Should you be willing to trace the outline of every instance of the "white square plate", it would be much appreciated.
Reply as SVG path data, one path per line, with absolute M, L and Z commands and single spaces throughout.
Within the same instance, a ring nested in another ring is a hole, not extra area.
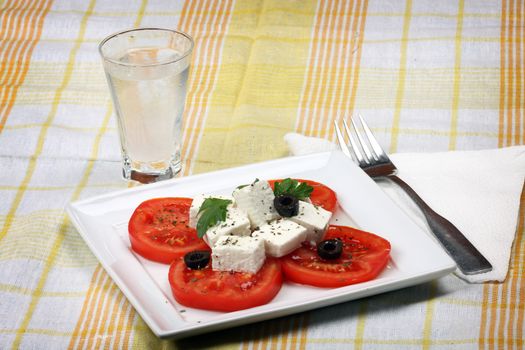
M 85 241 L 105 269 L 152 330 L 160 337 L 183 337 L 259 321 L 343 302 L 413 285 L 434 279 L 454 271 L 456 265 L 441 248 L 402 212 L 364 172 L 339 151 L 319 154 L 286 158 L 214 172 L 171 180 L 124 190 L 72 203 L 67 209 L 71 219 Z M 313 180 L 324 183 L 336 191 L 340 207 L 331 221 L 340 224 L 352 224 L 364 230 L 376 233 L 390 241 L 392 248 L 390 261 L 386 269 L 375 279 L 359 284 L 333 289 L 325 289 L 299 285 L 285 282 L 279 294 L 268 304 L 253 308 L 229 313 L 205 311 L 185 307 L 177 303 L 172 296 L 167 278 L 168 266 L 148 261 L 131 252 L 127 229 L 127 223 L 136 206 L 146 199 L 171 196 L 191 197 L 201 193 L 228 194 L 240 184 L 253 182 L 254 178 L 267 179 L 293 177 Z

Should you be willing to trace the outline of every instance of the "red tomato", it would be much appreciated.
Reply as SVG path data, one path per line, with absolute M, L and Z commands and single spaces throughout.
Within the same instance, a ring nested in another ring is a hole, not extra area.
M 327 186 L 318 182 L 316 182 L 311 180 L 295 179 L 300 182 L 304 182 L 313 187 L 313 190 L 310 197 L 312 204 L 320 206 L 326 210 L 334 212 L 337 204 L 337 198 L 335 192 Z M 274 187 L 274 183 L 278 181 L 282 181 L 282 179 L 277 180 L 268 180 L 268 181 L 273 190 Z
M 155 261 L 168 264 L 190 251 L 197 250 L 207 250 L 209 249 L 205 242 L 198 237 L 195 229 L 188 227 L 189 217 L 189 210 L 192 202 L 192 198 L 157 198 L 145 201 L 136 208 L 130 219 L 128 226 L 129 236 L 133 250 L 145 258 Z
M 282 268 L 286 278 L 293 282 L 321 287 L 338 287 L 366 281 L 375 278 L 385 267 L 389 259 L 391 247 L 388 241 L 374 234 L 344 226 L 330 225 L 324 239 L 341 239 L 343 243 L 343 251 L 340 258 L 333 260 L 326 260 L 319 257 L 316 246 L 309 243 L 303 243 L 303 246 L 281 259 Z
M 272 300 L 279 291 L 282 285 L 282 274 L 280 264 L 277 259 L 267 258 L 262 268 L 255 274 L 237 272 L 215 271 L 211 270 L 211 260 L 205 269 L 193 270 L 186 267 L 183 259 L 178 259 L 171 264 L 169 275 L 169 281 L 173 295 L 180 304 L 195 308 L 220 311 L 233 311 L 245 309 L 265 304 Z

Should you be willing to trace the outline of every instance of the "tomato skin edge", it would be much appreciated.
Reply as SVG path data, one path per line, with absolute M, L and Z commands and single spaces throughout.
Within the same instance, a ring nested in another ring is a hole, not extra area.
M 183 256 L 187 253 L 194 250 L 209 250 L 208 245 L 201 239 L 192 244 L 187 246 L 177 247 L 166 245 L 156 244 L 150 241 L 143 233 L 151 228 L 144 227 L 140 219 L 142 215 L 149 215 L 142 212 L 151 206 L 156 206 L 165 202 L 175 205 L 187 207 L 187 211 L 191 205 L 192 199 L 184 197 L 159 197 L 146 200 L 139 204 L 135 209 L 128 222 L 128 237 L 130 241 L 132 250 L 137 254 L 144 258 L 158 263 L 169 264 L 173 261 Z
M 271 279 L 264 282 L 264 296 L 260 296 L 251 298 L 240 295 L 233 300 L 223 296 L 215 294 L 211 296 L 207 296 L 203 293 L 197 294 L 201 291 L 196 291 L 189 286 L 185 285 L 177 285 L 177 275 L 181 272 L 180 268 L 185 268 L 184 263 L 179 260 L 172 262 L 169 271 L 168 278 L 172 293 L 176 301 L 182 305 L 189 307 L 214 311 L 229 312 L 237 311 L 267 304 L 279 293 L 283 283 L 283 276 L 280 261 L 276 259 L 272 259 L 271 274 Z M 274 268 L 278 271 L 273 272 Z
M 306 183 L 314 188 L 310 198 L 313 204 L 318 205 L 327 210 L 333 212 L 337 209 L 337 196 L 335 192 L 328 186 L 322 183 L 312 180 L 294 178 L 296 181 Z M 273 190 L 275 182 L 279 182 L 285 179 L 272 179 L 268 181 Z
M 131 244 L 131 249 L 142 257 L 148 260 L 164 264 L 171 264 L 173 261 L 182 257 L 187 253 L 191 251 L 198 250 L 210 250 L 209 246 L 204 243 L 197 246 L 193 246 L 187 249 L 181 249 L 177 252 L 154 252 L 141 240 L 137 239 L 134 235 L 131 234 L 128 236 Z
M 381 273 L 388 263 L 388 259 L 385 259 L 381 265 L 377 265 L 377 269 L 374 269 L 371 273 L 370 277 L 365 280 L 358 278 L 357 279 L 340 277 L 338 278 L 327 278 L 321 280 L 317 278 L 319 276 L 312 275 L 308 269 L 301 270 L 303 276 L 297 279 L 296 271 L 293 267 L 291 268 L 286 262 L 282 262 L 282 267 L 283 273 L 286 277 L 286 281 L 295 283 L 303 285 L 307 285 L 315 287 L 326 288 L 335 288 L 342 287 L 354 284 L 361 283 L 371 280 L 378 276 Z M 310 281 L 315 281 L 315 284 L 314 284 Z
M 281 259 L 282 270 L 286 280 L 290 282 L 324 288 L 335 288 L 365 282 L 376 278 L 386 267 L 390 258 L 391 245 L 389 241 L 378 235 L 346 226 L 330 225 L 327 231 L 325 238 L 337 238 L 338 235 L 347 235 L 361 237 L 361 239 L 366 239 L 368 247 L 372 250 L 365 259 L 359 258 L 354 261 L 359 270 L 336 273 L 329 271 L 323 271 L 319 269 L 312 269 L 295 262 L 293 257 L 294 255 L 303 256 L 304 247 L 301 247 Z

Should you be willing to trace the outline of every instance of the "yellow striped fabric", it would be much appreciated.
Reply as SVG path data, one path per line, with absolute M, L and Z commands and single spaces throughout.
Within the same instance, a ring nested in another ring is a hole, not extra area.
M 257 0 L 133 1 L 3 0 L 0 7 L 0 349 L 54 348 L 292 349 L 522 349 L 525 330 L 525 198 L 522 193 L 519 221 L 509 273 L 505 283 L 468 284 L 451 275 L 422 285 L 340 305 L 176 341 L 160 340 L 153 334 L 94 257 L 67 218 L 63 209 L 69 202 L 129 186 L 120 179 L 120 156 L 115 118 L 97 50 L 98 41 L 109 34 L 125 28 L 145 26 L 177 28 L 189 33 L 196 39 L 183 128 L 183 176 L 284 156 L 288 153 L 282 135 L 292 131 L 333 140 L 333 122 L 358 111 L 365 115 L 377 137 L 391 152 L 481 149 L 525 144 L 525 0 L 390 1 L 380 0 L 307 0 L 303 1 Z

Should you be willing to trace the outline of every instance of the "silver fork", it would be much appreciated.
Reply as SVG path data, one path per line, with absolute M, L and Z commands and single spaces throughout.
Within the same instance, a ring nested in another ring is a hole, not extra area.
M 350 144 L 347 144 L 338 124 L 334 122 L 337 138 L 342 151 L 351 158 L 372 178 L 388 178 L 404 190 L 413 201 L 418 205 L 426 219 L 431 230 L 443 247 L 454 260 L 461 271 L 466 275 L 471 275 L 492 271 L 492 266 L 485 258 L 465 237 L 454 225 L 431 209 L 408 184 L 396 176 L 397 169 L 377 141 L 362 117 L 357 115 L 364 134 L 359 130 L 352 117 L 351 122 L 352 129 L 357 138 L 353 134 L 344 119 L 343 125 Z

